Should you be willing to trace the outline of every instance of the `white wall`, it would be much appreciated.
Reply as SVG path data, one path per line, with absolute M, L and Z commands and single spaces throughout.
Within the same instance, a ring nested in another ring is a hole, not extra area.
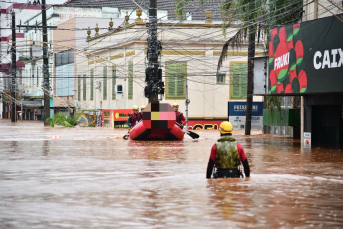
M 163 27 L 164 31 L 159 34 L 159 39 L 162 40 L 163 52 L 161 63 L 164 77 L 166 61 L 187 61 L 187 75 L 189 90 L 188 89 L 190 102 L 189 107 L 189 118 L 223 118 L 227 117 L 227 103 L 230 98 L 229 65 L 230 61 L 247 61 L 247 56 L 229 56 L 225 62 L 220 72 L 226 73 L 226 84 L 216 84 L 216 69 L 219 56 L 215 52 L 221 51 L 224 38 L 220 27 L 211 27 L 195 26 L 193 25 L 189 27 L 181 27 L 176 30 L 169 30 L 167 26 Z M 111 79 L 108 78 L 107 88 L 108 94 L 107 100 L 102 100 L 102 89 L 94 89 L 96 98 L 92 101 L 89 100 L 89 91 L 87 88 L 87 101 L 82 101 L 85 106 L 106 109 L 129 109 L 135 104 L 139 106 L 148 104 L 148 99 L 143 96 L 143 89 L 145 85 L 145 61 L 146 55 L 144 51 L 146 48 L 146 30 L 145 26 L 134 25 L 108 36 L 101 36 L 97 39 L 89 41 L 92 53 L 101 57 L 89 56 L 87 61 L 88 65 L 88 71 L 93 68 L 95 69 L 95 75 L 102 76 L 103 66 L 108 65 L 108 77 L 110 77 L 110 67 L 113 63 L 119 65 L 125 69 L 128 69 L 128 61 L 133 61 L 133 73 L 139 78 L 134 78 L 134 94 L 132 100 L 127 99 L 128 81 L 126 76 L 127 72 L 117 67 L 117 84 L 122 84 L 125 92 L 121 95 L 117 95 L 115 102 L 111 98 Z M 173 103 L 178 101 L 181 112 L 185 112 L 185 99 L 177 100 L 164 98 L 163 102 Z M 199 36 L 189 38 L 189 33 L 198 33 Z M 78 68 L 83 68 L 84 63 L 77 62 Z M 242 48 L 241 52 L 247 52 L 247 48 Z M 134 51 L 134 55 L 128 57 L 127 55 Z M 256 101 L 261 101 L 261 97 L 253 100 Z M 88 61 L 96 61 L 90 65 Z

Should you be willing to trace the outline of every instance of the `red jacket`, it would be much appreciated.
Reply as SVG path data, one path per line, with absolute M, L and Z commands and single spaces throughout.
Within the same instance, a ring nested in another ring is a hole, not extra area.
M 131 113 L 128 119 L 127 123 L 131 129 L 132 128 L 142 119 L 142 117 L 140 113 L 136 114 L 135 113 Z
M 179 125 L 183 124 L 184 125 L 186 124 L 186 120 L 183 114 L 184 113 L 182 113 L 178 111 L 174 113 L 176 113 L 176 123 Z

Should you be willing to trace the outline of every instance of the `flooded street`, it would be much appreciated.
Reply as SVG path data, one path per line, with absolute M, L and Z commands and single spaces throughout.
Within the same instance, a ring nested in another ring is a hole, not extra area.
M 295 228 L 322 227 L 343 228 L 343 155 L 342 151 L 313 148 L 304 150 L 300 148 L 300 141 L 284 137 L 257 134 L 247 137 L 241 132 L 233 132 L 236 139 L 244 148 L 248 158 L 251 170 L 251 177 L 244 179 L 206 179 L 206 170 L 211 148 L 219 136 L 219 131 L 197 131 L 201 138 L 195 141 L 188 136 L 182 141 L 158 141 L 146 142 L 121 139 L 128 131 L 106 128 L 84 128 L 44 127 L 42 122 L 28 121 L 13 123 L 8 120 L 0 119 L 0 228 L 186 228 L 244 228 L 248 227 L 265 228 Z

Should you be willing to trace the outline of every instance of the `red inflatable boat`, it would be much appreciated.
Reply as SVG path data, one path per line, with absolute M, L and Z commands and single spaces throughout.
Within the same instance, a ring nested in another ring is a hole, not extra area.
M 182 140 L 184 137 L 184 132 L 175 124 L 176 116 L 174 111 L 171 105 L 167 103 L 154 102 L 149 104 L 144 110 L 143 115 L 143 120 L 132 128 L 129 133 L 130 139 L 135 140 Z

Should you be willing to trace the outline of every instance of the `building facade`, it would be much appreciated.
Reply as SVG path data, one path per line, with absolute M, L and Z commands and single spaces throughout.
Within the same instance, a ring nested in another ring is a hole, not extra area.
M 19 25 L 29 18 L 33 15 L 37 14 L 41 9 L 40 5 L 36 5 L 20 3 L 14 3 L 1 2 L 0 23 L 0 40 L 1 38 L 0 47 L 0 92 L 1 96 L 0 105 L 0 114 L 1 118 L 10 118 L 11 116 L 12 107 L 11 90 L 15 90 L 17 95 L 16 100 L 21 102 L 21 90 L 20 85 L 26 76 L 24 73 L 25 63 L 23 56 L 23 52 L 25 48 L 24 33 L 23 29 L 20 30 L 16 27 L 16 47 L 16 78 L 15 82 L 17 86 L 12 88 L 12 80 L 13 76 L 12 67 L 12 54 L 11 50 L 12 44 L 12 17 L 14 14 L 15 20 L 15 26 Z M 19 106 L 16 110 L 19 118 L 21 106 Z
M 343 149 L 343 76 L 343 48 L 342 44 L 343 31 L 342 14 L 307 21 L 291 25 L 281 26 L 271 30 L 269 47 L 268 94 L 282 96 L 301 96 L 300 117 L 300 134 L 302 145 L 309 148 L 312 145 L 320 147 L 337 148 Z
M 219 73 L 216 75 L 218 60 L 224 43 L 239 30 L 228 28 L 224 35 L 221 23 L 216 23 L 209 20 L 209 22 L 201 21 L 187 21 L 180 23 L 173 21 L 168 21 L 158 24 L 158 37 L 162 45 L 161 61 L 163 82 L 165 82 L 165 94 L 159 101 L 171 103 L 178 102 L 180 109 L 185 113 L 186 107 L 185 102 L 188 97 L 190 101 L 188 108 L 188 116 L 190 120 L 228 120 L 228 101 L 246 101 L 247 71 L 247 45 L 243 45 L 242 49 L 229 51 L 228 56 Z M 144 97 L 147 37 L 146 23 L 138 21 L 119 29 L 88 38 L 87 57 L 76 63 L 77 75 L 75 82 L 76 99 L 80 104 L 80 109 L 86 109 L 90 107 L 97 109 L 130 109 L 134 105 L 147 105 L 148 99 Z M 256 55 L 264 55 L 263 45 L 257 47 Z M 261 97 L 255 97 L 256 101 L 261 101 Z

